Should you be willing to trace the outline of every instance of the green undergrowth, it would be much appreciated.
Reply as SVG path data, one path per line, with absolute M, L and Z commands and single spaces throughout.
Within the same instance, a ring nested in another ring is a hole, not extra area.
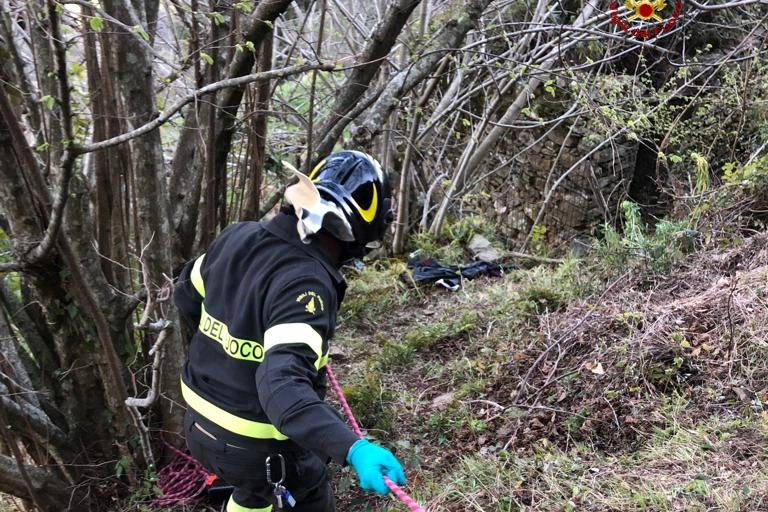
M 395 260 L 380 260 L 366 265 L 362 271 L 350 270 L 346 271 L 348 287 L 339 316 L 340 323 L 354 322 L 359 325 L 367 323 L 375 325 L 380 317 L 388 315 L 397 308 L 406 306 L 413 295 L 417 293 L 406 283 L 408 270 L 405 263 Z
M 413 234 L 410 241 L 410 250 L 421 259 L 434 258 L 445 264 L 456 265 L 461 265 L 472 259 L 472 255 L 468 248 L 470 242 L 475 235 L 483 236 L 490 241 L 495 248 L 503 253 L 504 249 L 502 241 L 496 234 L 494 226 L 480 215 L 470 215 L 459 219 L 451 219 L 443 224 L 439 236 L 427 231 Z
M 349 290 L 341 311 L 336 343 L 344 347 L 344 365 L 339 373 L 348 399 L 367 435 L 397 452 L 409 476 L 408 492 L 431 511 L 717 511 L 768 510 L 768 386 L 768 321 L 763 302 L 768 294 L 764 241 L 731 243 L 723 250 L 705 234 L 692 233 L 693 219 L 649 226 L 640 223 L 632 204 L 625 204 L 625 226 L 607 233 L 585 259 L 564 258 L 560 263 L 508 271 L 503 277 L 465 280 L 457 293 L 432 284 L 415 285 L 403 260 L 380 261 L 349 277 Z M 376 512 L 405 510 L 399 502 L 363 495 L 347 475 L 341 478 L 343 510 Z M 450 249 L 457 261 L 465 256 L 463 242 Z M 426 246 L 429 255 L 451 256 Z
M 679 220 L 675 221 L 661 220 L 653 226 L 648 226 L 642 221 L 639 205 L 630 201 L 624 201 L 621 205 L 623 215 L 621 231 L 606 223 L 602 227 L 601 237 L 596 244 L 596 254 L 604 273 L 615 274 L 631 269 L 655 272 L 665 272 L 686 254 L 693 252 L 701 243 L 701 233 L 691 228 L 692 222 L 688 220 Z
M 483 399 L 487 387 L 496 377 L 511 354 L 525 348 L 537 314 L 561 308 L 567 301 L 590 290 L 590 285 L 574 260 L 568 260 L 556 267 L 511 272 L 500 278 L 484 278 L 464 282 L 460 291 L 454 293 L 431 284 L 416 286 L 408 279 L 402 262 L 392 261 L 368 267 L 350 277 L 349 289 L 340 314 L 343 323 L 338 330 L 336 342 L 353 353 L 348 358 L 356 362 L 343 378 L 345 395 L 360 422 L 369 436 L 379 439 L 386 445 L 395 439 L 408 440 L 408 444 L 399 447 L 398 457 L 411 462 L 412 470 L 427 464 L 421 452 L 428 446 L 449 450 L 453 438 L 466 430 L 478 436 L 492 426 L 476 416 L 464 402 Z M 420 410 L 426 399 L 422 386 L 447 392 L 446 404 L 428 411 Z

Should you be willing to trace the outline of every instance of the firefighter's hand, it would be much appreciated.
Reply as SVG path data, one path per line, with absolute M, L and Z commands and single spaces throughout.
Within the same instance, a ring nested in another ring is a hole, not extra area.
M 353 444 L 348 453 L 347 460 L 354 468 L 358 476 L 361 488 L 365 491 L 373 491 L 381 495 L 389 494 L 389 489 L 383 479 L 385 475 L 398 485 L 405 485 L 405 477 L 402 466 L 391 452 L 364 439 L 360 439 Z

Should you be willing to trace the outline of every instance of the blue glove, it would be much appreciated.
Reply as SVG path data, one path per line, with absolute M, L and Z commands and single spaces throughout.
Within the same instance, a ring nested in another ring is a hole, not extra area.
M 402 486 L 406 481 L 402 466 L 390 451 L 361 438 L 353 444 L 347 455 L 347 462 L 353 466 L 358 476 L 361 488 L 365 491 L 374 491 L 381 495 L 389 494 L 389 489 L 384 481 L 382 476 L 387 476 L 395 483 Z

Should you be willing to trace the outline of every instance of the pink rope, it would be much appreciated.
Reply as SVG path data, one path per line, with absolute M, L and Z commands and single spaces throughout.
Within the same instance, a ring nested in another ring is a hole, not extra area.
M 167 447 L 175 453 L 176 457 L 159 471 L 157 485 L 161 492 L 152 502 L 153 507 L 163 507 L 193 503 L 203 492 L 207 485 L 208 472 L 193 458 L 164 441 Z
M 326 364 L 327 374 L 333 389 L 342 407 L 353 430 L 358 437 L 362 439 L 364 437 L 361 430 L 358 425 L 350 407 L 337 380 L 335 375 L 331 368 L 330 363 Z
M 338 382 L 334 373 L 331 368 L 330 363 L 326 365 L 328 378 L 335 393 L 342 407 L 353 430 L 358 437 L 362 439 L 364 437 L 360 428 L 357 422 Z M 423 508 L 395 483 L 386 476 L 383 476 L 384 481 L 394 495 L 407 505 L 412 512 L 425 512 Z
M 412 498 L 406 493 L 396 484 L 392 481 L 385 475 L 383 478 L 386 484 L 390 489 L 400 500 L 406 504 L 411 511 L 416 512 L 424 512 L 424 509 Z

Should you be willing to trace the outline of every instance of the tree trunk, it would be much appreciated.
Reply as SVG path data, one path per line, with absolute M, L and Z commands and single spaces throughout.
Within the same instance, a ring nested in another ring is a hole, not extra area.
M 312 150 L 313 154 L 306 157 L 314 163 L 331 151 L 339 136 L 350 120 L 348 114 L 358 103 L 368 89 L 377 72 L 385 61 L 396 41 L 397 37 L 403 29 L 411 14 L 419 4 L 421 0 L 400 0 L 391 5 L 386 17 L 379 23 L 372 35 L 367 46 L 363 50 L 354 67 L 345 81 L 337 90 L 333 105 L 330 110 L 330 114 L 316 129 L 312 139 L 318 142 Z
M 170 251 L 171 232 L 165 169 L 159 130 L 154 130 L 133 140 L 131 146 L 133 154 L 140 156 L 133 159 L 134 185 L 140 247 L 136 248 L 145 273 L 147 299 L 146 308 L 156 306 L 159 294 L 167 298 L 173 269 Z M 153 62 L 149 49 L 134 36 L 118 28 L 115 37 L 116 59 L 121 93 L 134 127 L 144 124 L 157 116 L 154 81 L 152 76 Z M 169 402 L 161 408 L 162 421 L 168 430 L 182 432 L 183 411 L 173 404 L 182 402 L 178 379 L 184 358 L 184 348 L 177 330 L 172 330 L 166 339 L 162 394 Z M 130 12 L 131 6 L 122 0 L 109 0 L 105 3 L 106 11 L 129 26 L 131 21 Z M 170 307 L 164 311 L 158 310 L 150 313 L 172 321 L 177 319 Z M 157 3 L 153 2 L 144 8 L 147 19 L 156 19 Z
M 251 150 L 249 157 L 248 174 L 244 181 L 245 185 L 244 195 L 245 199 L 241 219 L 257 219 L 260 207 L 260 199 L 266 154 L 267 134 L 267 125 L 269 102 L 271 91 L 271 81 L 263 81 L 254 86 L 254 99 L 251 117 L 251 128 L 249 140 L 249 146 Z M 259 49 L 258 71 L 267 71 L 271 69 L 273 53 L 273 33 L 265 37 Z

